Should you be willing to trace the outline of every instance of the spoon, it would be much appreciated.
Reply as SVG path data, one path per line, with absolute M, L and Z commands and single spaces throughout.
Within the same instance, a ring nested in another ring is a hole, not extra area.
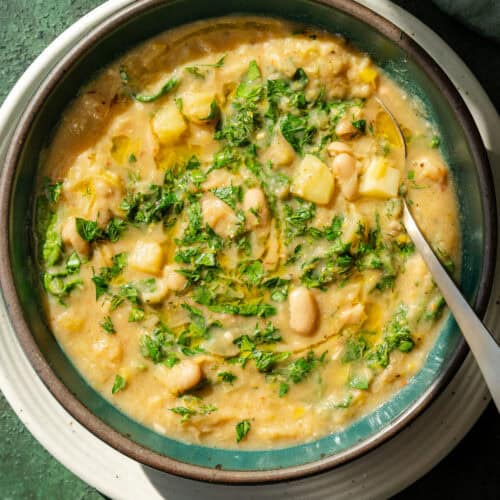
M 496 341 L 468 303 L 435 254 L 433 250 L 425 238 L 411 212 L 405 198 L 403 196 L 403 225 L 429 270 L 436 284 L 440 290 L 479 366 L 497 409 L 500 413 L 500 348 Z M 391 119 L 400 136 L 404 148 L 404 156 L 406 159 L 406 150 L 404 138 L 398 122 L 381 100 L 377 98 L 379 104 Z

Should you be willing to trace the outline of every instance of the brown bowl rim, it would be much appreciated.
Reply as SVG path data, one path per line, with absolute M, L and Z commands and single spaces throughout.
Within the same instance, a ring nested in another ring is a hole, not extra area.
M 355 459 L 379 446 L 405 428 L 420 414 L 425 410 L 453 377 L 467 354 L 468 348 L 463 338 L 443 372 L 426 392 L 409 408 L 386 428 L 370 438 L 346 450 L 310 463 L 278 469 L 255 471 L 224 470 L 185 463 L 153 451 L 131 440 L 103 422 L 77 399 L 51 369 L 30 332 L 15 285 L 11 266 L 10 243 L 10 230 L 0 241 L 0 284 L 5 300 L 8 314 L 22 348 L 40 378 L 59 403 L 78 421 L 91 432 L 113 448 L 143 464 L 164 472 L 191 479 L 224 484 L 261 484 L 300 479 L 327 471 Z M 350 0 L 311 0 L 311 2 L 335 8 L 364 22 L 377 30 L 409 54 L 413 59 L 439 87 L 463 129 L 476 165 L 482 197 L 485 258 L 474 308 L 481 317 L 486 311 L 494 275 L 497 238 L 497 225 L 496 202 L 491 171 L 486 151 L 470 111 L 455 87 L 444 72 L 425 50 L 394 24 L 366 7 Z M 74 62 L 92 47 L 94 43 L 138 13 L 173 0 L 138 0 L 116 13 L 88 33 L 59 61 L 39 87 L 22 115 L 14 133 L 0 177 L 0 225 L 5 228 L 10 228 L 10 211 L 12 190 L 18 161 L 25 140 L 32 124 L 44 101 Z

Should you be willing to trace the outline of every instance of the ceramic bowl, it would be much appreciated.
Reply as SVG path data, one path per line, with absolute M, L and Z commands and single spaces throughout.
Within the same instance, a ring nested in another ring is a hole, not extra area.
M 455 373 L 466 353 L 466 346 L 452 318 L 446 321 L 422 369 L 386 403 L 340 432 L 294 447 L 253 451 L 220 449 L 186 444 L 161 435 L 129 418 L 109 403 L 86 383 L 56 342 L 44 319 L 37 292 L 39 278 L 35 263 L 32 235 L 32 216 L 36 173 L 40 154 L 64 109 L 84 82 L 98 70 L 129 48 L 167 29 L 196 20 L 232 14 L 255 14 L 290 19 L 317 26 L 344 36 L 360 50 L 364 51 L 400 85 L 423 102 L 426 112 L 441 136 L 442 152 L 451 168 L 459 203 L 462 240 L 460 288 L 479 313 L 484 314 L 491 289 L 496 241 L 496 213 L 492 179 L 485 150 L 471 116 L 455 88 L 435 62 L 417 45 L 393 24 L 357 3 L 346 0 L 205 0 L 138 0 L 109 18 L 89 33 L 68 52 L 45 79 L 24 112 L 14 135 L 2 173 L 0 191 L 0 220 L 6 232 L 0 243 L 0 282 L 10 318 L 22 346 L 36 371 L 55 397 L 78 421 L 115 449 L 151 467 L 189 478 L 224 483 L 259 483 L 295 479 L 322 472 L 356 458 L 389 439 L 423 411 Z

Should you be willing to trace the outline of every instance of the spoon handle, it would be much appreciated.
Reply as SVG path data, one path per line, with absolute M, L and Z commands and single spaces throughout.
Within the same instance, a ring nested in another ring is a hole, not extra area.
M 472 352 L 480 368 L 498 411 L 500 412 L 500 348 L 491 334 L 483 324 L 461 293 L 440 262 L 418 227 L 405 202 L 404 201 L 403 223 L 416 247 L 429 269 L 434 280 L 441 292 Z

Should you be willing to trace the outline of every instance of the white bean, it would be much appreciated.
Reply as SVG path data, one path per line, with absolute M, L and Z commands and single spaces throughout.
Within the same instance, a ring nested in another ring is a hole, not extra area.
M 347 200 L 352 200 L 358 195 L 358 175 L 355 158 L 350 154 L 344 152 L 336 155 L 332 162 L 332 169 L 339 183 L 340 188 L 343 195 Z
M 234 212 L 226 203 L 210 194 L 204 196 L 201 202 L 201 207 L 204 223 L 211 227 L 214 232 L 223 238 L 229 238 L 234 235 L 238 221 Z
M 355 134 L 358 130 L 354 127 L 350 119 L 342 118 L 336 126 L 335 131 L 336 135 L 340 137 L 350 136 Z
M 247 227 L 250 229 L 260 226 L 264 226 L 268 224 L 269 220 L 269 211 L 264 192 L 259 188 L 252 188 L 247 190 L 244 196 L 243 203 L 243 209 L 245 213 Z
M 441 184 L 445 183 L 447 179 L 447 170 L 445 166 L 440 159 L 426 157 L 428 156 L 424 156 L 415 161 L 416 167 L 417 165 L 416 172 L 417 180 L 429 180 L 437 182 Z
M 318 314 L 318 309 L 316 301 L 311 291 L 305 287 L 301 287 L 291 291 L 289 298 L 289 326 L 296 332 L 302 335 L 309 335 L 313 333 L 317 326 Z
M 194 387 L 199 384 L 202 378 L 202 371 L 199 365 L 193 361 L 189 360 L 183 360 L 170 369 L 167 374 L 167 384 L 170 391 L 176 394 L 181 394 Z
M 334 156 L 338 154 L 343 153 L 352 154 L 352 149 L 348 144 L 338 141 L 332 141 L 327 147 L 327 151 L 330 156 Z

